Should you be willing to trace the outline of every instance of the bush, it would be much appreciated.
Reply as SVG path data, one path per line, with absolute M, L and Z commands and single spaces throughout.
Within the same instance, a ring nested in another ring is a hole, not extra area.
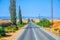
M 58 30 L 59 32 L 60 34 L 60 29 Z
M 23 23 L 21 24 L 18 22 L 17 26 L 20 27 L 24 26 L 23 25 Z
M 5 36 L 5 32 L 4 27 L 3 29 L 1 25 L 0 27 L 0 37 L 3 36 Z
M 16 25 L 12 25 L 12 27 L 14 30 L 18 30 L 18 27 Z
M 58 31 L 58 29 L 53 29 L 56 31 Z
M 20 28 L 27 24 L 28 23 L 23 23 L 21 24 L 18 22 L 17 26 Z
M 14 25 L 10 26 L 9 26 L 5 28 L 5 30 L 7 33 L 10 32 L 16 32 L 14 31 L 19 30 L 17 29 L 19 28 Z
M 53 24 L 51 23 L 50 23 L 48 19 L 44 18 L 43 18 L 39 21 L 41 22 L 36 23 L 39 25 L 45 27 L 49 27 Z
M 60 33 L 60 29 L 55 29 L 54 30 L 59 32 L 57 33 Z

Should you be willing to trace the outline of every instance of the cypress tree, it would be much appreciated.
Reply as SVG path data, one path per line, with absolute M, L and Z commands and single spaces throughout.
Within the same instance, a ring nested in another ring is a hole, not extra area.
M 28 17 L 28 22 L 30 22 L 30 19 Z
M 10 0 L 10 10 L 11 22 L 13 25 L 16 25 L 16 9 L 15 0 Z
M 19 7 L 18 15 L 19 21 L 19 23 L 22 24 L 22 16 L 20 6 Z

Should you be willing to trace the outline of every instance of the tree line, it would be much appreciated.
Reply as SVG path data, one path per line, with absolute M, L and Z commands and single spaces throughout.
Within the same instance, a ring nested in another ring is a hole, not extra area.
M 16 22 L 16 1 L 14 0 L 10 0 L 10 11 L 11 21 L 12 25 L 17 25 Z M 20 6 L 19 7 L 18 15 L 19 21 L 19 23 L 22 24 L 22 16 Z
M 19 26 L 23 25 L 22 26 L 26 24 L 23 24 L 22 20 L 22 16 L 20 6 L 19 7 L 18 15 L 19 21 L 19 25 L 17 25 L 16 20 L 17 20 L 16 15 L 16 1 L 14 0 L 10 0 L 10 8 L 9 6 L 11 20 L 11 25 L 4 28 L 1 26 L 0 27 L 0 37 L 1 37 L 6 35 L 6 33 L 11 32 L 16 32 L 14 31 L 18 30 L 18 26 L 21 25 Z

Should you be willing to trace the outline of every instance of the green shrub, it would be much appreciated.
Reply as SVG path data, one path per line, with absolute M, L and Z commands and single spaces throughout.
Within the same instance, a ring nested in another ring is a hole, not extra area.
M 17 25 L 18 27 L 22 27 L 23 26 L 23 22 L 22 24 L 18 23 Z
M 53 29 L 56 31 L 58 31 L 58 29 Z
M 26 23 L 24 23 L 20 24 L 19 21 L 17 25 L 19 28 L 24 27 L 24 25 L 28 24 Z
M 12 32 L 12 28 L 13 27 L 9 26 L 5 28 L 5 31 L 8 32 Z
M 10 26 L 9 26 L 5 28 L 5 31 L 8 32 L 16 32 L 14 31 L 19 30 L 17 29 L 19 28 L 14 25 Z
M 18 30 L 18 27 L 14 25 L 12 25 L 13 30 Z
M 4 27 L 3 29 L 1 25 L 0 27 L 0 37 L 3 36 L 5 36 L 5 32 Z
M 59 32 L 60 34 L 60 29 L 58 30 Z
M 59 32 L 57 33 L 60 33 L 60 29 L 55 29 L 54 30 Z
M 41 22 L 36 23 L 39 25 L 45 27 L 50 27 L 52 25 L 48 19 L 44 18 L 43 18 L 39 21 Z

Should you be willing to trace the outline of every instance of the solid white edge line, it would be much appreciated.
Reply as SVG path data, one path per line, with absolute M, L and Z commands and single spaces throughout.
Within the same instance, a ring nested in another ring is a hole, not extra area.
M 60 40 L 60 37 L 59 37 L 48 31 L 44 29 L 37 25 L 36 26 L 38 27 L 42 30 L 50 35 L 57 40 Z M 35 25 L 34 22 L 33 24 Z
M 47 33 L 51 36 L 57 40 L 60 40 L 59 37 L 58 37 L 52 33 L 42 28 L 39 28 L 42 30 Z
M 37 40 L 36 34 L 33 28 L 34 35 L 36 40 Z
M 57 40 L 60 40 L 60 38 L 55 35 L 52 33 L 44 29 L 37 25 L 36 26 L 38 27 L 42 30 L 47 33 L 51 36 Z M 35 25 L 35 24 L 34 23 L 34 25 Z
M 15 36 L 12 40 L 17 40 L 23 33 L 26 29 L 23 29 L 23 30 Z M 29 25 L 28 23 L 26 26 L 25 24 L 25 28 Z M 19 36 L 17 35 L 19 34 Z

